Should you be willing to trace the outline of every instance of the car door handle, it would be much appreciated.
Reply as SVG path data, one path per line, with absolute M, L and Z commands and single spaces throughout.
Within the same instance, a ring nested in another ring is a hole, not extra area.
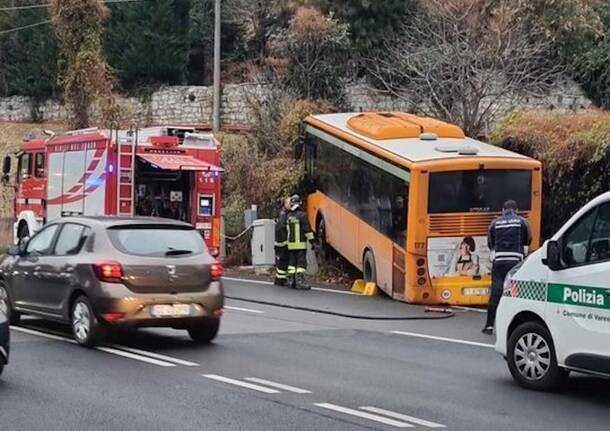
M 68 265 L 64 267 L 64 272 L 69 273 L 75 272 L 74 271 L 75 268 L 72 266 Z

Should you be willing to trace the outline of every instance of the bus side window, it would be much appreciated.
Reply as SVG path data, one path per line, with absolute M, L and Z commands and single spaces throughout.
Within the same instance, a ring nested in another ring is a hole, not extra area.
M 36 177 L 41 178 L 45 177 L 45 170 L 44 163 L 45 159 L 44 157 L 44 153 L 40 152 L 35 154 L 35 167 L 34 171 Z
M 32 161 L 31 153 L 24 153 L 19 157 L 17 181 L 20 182 L 25 179 L 31 177 L 32 171 L 32 165 L 31 161 Z

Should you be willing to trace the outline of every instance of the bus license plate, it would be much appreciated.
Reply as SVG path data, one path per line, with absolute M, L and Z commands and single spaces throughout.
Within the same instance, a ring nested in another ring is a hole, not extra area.
M 190 316 L 190 304 L 174 304 L 172 305 L 155 305 L 151 307 L 151 314 L 156 317 L 171 317 Z
M 489 295 L 489 288 L 466 288 L 464 289 L 463 290 L 463 295 L 468 296 L 482 296 Z

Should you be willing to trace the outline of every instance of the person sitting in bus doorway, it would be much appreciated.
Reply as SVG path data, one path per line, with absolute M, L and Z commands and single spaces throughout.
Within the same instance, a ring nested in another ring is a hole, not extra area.
M 305 273 L 307 265 L 307 244 L 314 239 L 314 235 L 307 220 L 306 215 L 302 208 L 302 202 L 299 195 L 293 195 L 290 199 L 290 210 L 287 215 L 287 246 L 289 258 L 288 273 L 288 285 L 297 289 L 308 289 L 311 287 L 305 284 Z
M 287 280 L 288 260 L 288 247 L 287 214 L 290 209 L 290 198 L 284 198 L 281 202 L 278 218 L 275 227 L 275 244 L 276 272 L 274 282 L 275 285 L 284 286 Z
M 504 203 L 501 216 L 492 221 L 488 230 L 488 245 L 491 252 L 492 262 L 492 281 L 490 301 L 488 305 L 487 320 L 482 332 L 486 334 L 493 334 L 496 311 L 503 292 L 504 281 L 508 273 L 513 267 L 524 259 L 532 239 L 531 229 L 527 220 L 517 214 L 517 203 L 513 200 L 509 200 Z

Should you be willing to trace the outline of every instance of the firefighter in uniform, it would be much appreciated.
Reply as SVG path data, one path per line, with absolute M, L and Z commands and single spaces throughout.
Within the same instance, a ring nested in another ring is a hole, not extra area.
M 282 199 L 279 215 L 275 227 L 275 245 L 276 267 L 276 273 L 274 283 L 276 285 L 282 286 L 286 284 L 287 279 L 288 259 L 288 251 L 287 247 L 288 241 L 287 218 L 287 214 L 290 208 L 290 198 Z
M 531 230 L 527 220 L 517 214 L 517 203 L 513 200 L 507 200 L 503 206 L 502 216 L 497 218 L 490 224 L 488 232 L 488 244 L 491 254 L 493 263 L 492 270 L 492 280 L 491 295 L 488 307 L 486 324 L 482 332 L 488 334 L 493 333 L 496 311 L 502 295 L 504 280 L 511 269 L 525 258 L 532 239 Z
M 313 240 L 314 235 L 310 227 L 305 213 L 302 208 L 302 203 L 299 195 L 293 195 L 290 199 L 290 211 L 287 215 L 287 246 L 289 258 L 288 273 L 288 285 L 298 289 L 309 289 L 310 287 L 305 284 L 305 274 L 307 263 L 307 246 L 308 242 Z

